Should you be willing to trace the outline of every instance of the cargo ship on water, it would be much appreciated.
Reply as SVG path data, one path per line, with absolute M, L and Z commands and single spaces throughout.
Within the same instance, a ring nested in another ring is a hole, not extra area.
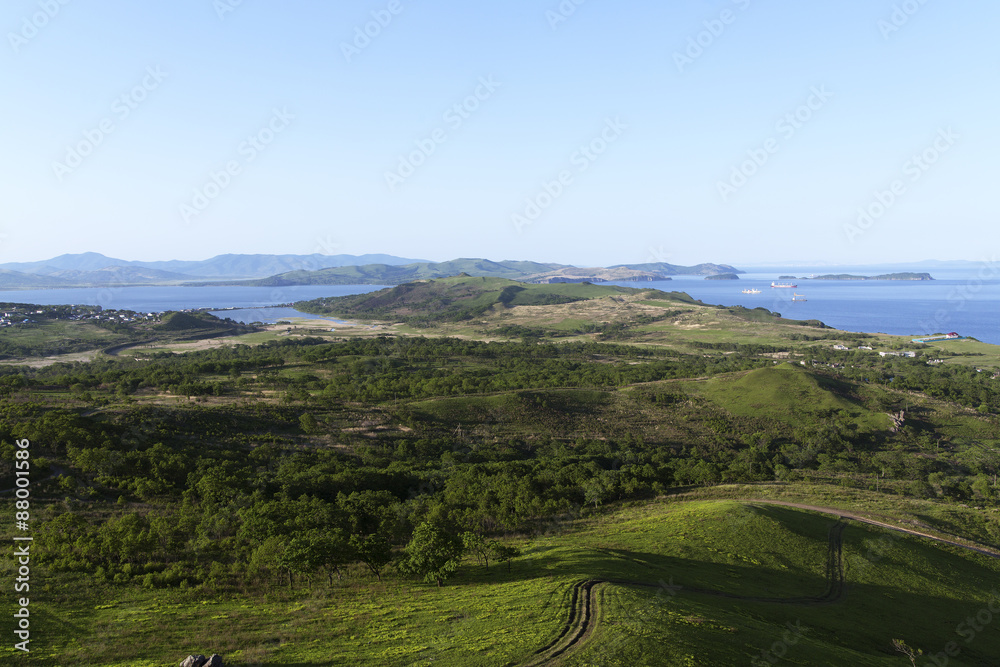
M 797 288 L 797 284 L 787 283 L 781 283 L 771 282 L 771 288 Z

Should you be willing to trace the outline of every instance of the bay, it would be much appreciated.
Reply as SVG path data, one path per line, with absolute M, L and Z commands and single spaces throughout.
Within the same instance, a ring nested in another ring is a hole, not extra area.
M 136 286 L 112 288 L 80 288 L 0 291 L 0 302 L 11 302 L 47 305 L 67 304 L 74 305 L 98 305 L 106 309 L 121 309 L 142 312 L 162 312 L 170 310 L 244 308 L 259 308 L 330 296 L 342 296 L 376 291 L 385 287 L 377 285 L 360 285 L 260 287 L 238 286 L 180 286 Z
M 765 308 L 791 319 L 816 319 L 841 330 L 913 336 L 954 331 L 992 344 L 1000 344 L 1000 269 L 988 263 L 973 270 L 933 270 L 934 281 L 843 281 L 807 279 L 808 275 L 834 272 L 827 268 L 741 274 L 739 281 L 706 280 L 701 276 L 675 276 L 673 280 L 645 283 L 617 282 L 624 286 L 686 292 L 708 304 Z M 372 285 L 303 286 L 279 287 L 213 286 L 197 287 L 183 285 L 0 291 L 0 301 L 44 304 L 84 304 L 146 312 L 205 308 L 242 322 L 269 321 L 307 315 L 286 307 L 279 310 L 253 311 L 301 300 L 372 292 L 384 287 Z M 796 289 L 774 289 L 769 286 L 782 275 L 796 275 Z M 870 275 L 892 272 L 868 267 L 864 273 Z M 742 294 L 742 289 L 761 289 L 758 295 Z M 794 293 L 802 294 L 805 301 L 791 301 Z
M 208 311 L 219 318 L 228 318 L 244 324 L 250 324 L 256 322 L 271 324 L 291 318 L 306 318 L 312 320 L 321 320 L 329 322 L 331 326 L 337 324 L 343 325 L 352 323 L 339 319 L 301 312 L 291 307 L 261 307 L 259 308 L 243 308 Z
M 739 280 L 706 280 L 700 276 L 674 276 L 672 280 L 637 284 L 621 282 L 616 285 L 650 287 L 666 291 L 682 291 L 708 304 L 765 308 L 790 319 L 804 320 L 817 319 L 832 327 L 848 331 L 913 336 L 954 331 L 993 344 L 1000 344 L 1000 271 L 990 270 L 988 266 L 983 269 L 972 271 L 933 271 L 934 281 L 852 281 L 807 279 L 811 272 L 821 275 L 832 271 L 755 273 L 740 274 Z M 795 283 L 798 287 L 793 289 L 770 288 L 771 281 Z M 779 275 L 797 275 L 794 281 L 778 281 Z M 743 289 L 760 289 L 760 294 L 742 294 Z M 803 295 L 804 301 L 792 301 L 794 293 Z M 868 268 L 871 275 L 886 273 Z

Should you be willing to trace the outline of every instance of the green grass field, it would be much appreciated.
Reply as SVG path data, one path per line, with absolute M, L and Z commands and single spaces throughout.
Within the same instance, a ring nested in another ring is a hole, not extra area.
M 736 377 L 714 378 L 707 381 L 688 385 L 731 413 L 744 416 L 757 416 L 766 415 L 793 425 L 802 422 L 805 416 L 818 416 L 841 412 L 864 430 L 885 430 L 888 426 L 888 419 L 884 414 L 872 412 L 859 402 L 848 396 L 850 389 L 848 385 L 788 363 L 784 363 L 771 368 L 762 368 Z
M 954 642 L 961 652 L 948 665 L 985 665 L 1000 653 L 1000 635 L 980 611 L 1000 602 L 992 592 L 1000 581 L 1000 560 L 851 521 L 844 527 L 842 563 L 846 584 L 840 596 L 819 602 L 828 586 L 826 569 L 834 516 L 758 503 L 719 499 L 685 501 L 655 501 L 607 510 L 589 517 L 552 519 L 538 537 L 515 539 L 525 554 L 510 567 L 470 563 L 442 590 L 389 575 L 383 584 L 366 581 L 360 571 L 330 589 L 324 581 L 290 592 L 280 586 L 261 596 L 216 595 L 209 591 L 120 589 L 114 594 L 87 579 L 48 579 L 33 601 L 31 664 L 133 667 L 171 664 L 194 652 L 224 654 L 228 665 L 517 665 L 530 663 L 534 652 L 556 637 L 568 618 L 571 587 L 586 578 L 609 581 L 595 588 L 594 628 L 579 646 L 544 664 L 587 665 L 700 665 L 751 664 L 779 654 L 792 665 L 903 665 L 907 659 L 891 650 L 896 637 L 933 656 Z M 29 664 L 7 646 L 1 658 L 13 664 Z M 981 630 L 969 634 L 966 617 L 979 615 Z

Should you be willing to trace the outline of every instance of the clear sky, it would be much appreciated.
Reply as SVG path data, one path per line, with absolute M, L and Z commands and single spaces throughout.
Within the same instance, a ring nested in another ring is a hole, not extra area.
M 2 123 L 0 262 L 40 260 L 66 252 L 94 251 L 129 260 L 202 259 L 221 253 L 385 253 L 436 260 L 479 257 L 603 265 L 652 261 L 753 263 L 776 262 L 873 263 L 941 259 L 982 259 L 997 246 L 1000 72 L 999 3 L 986 0 L 777 0 L 635 1 L 583 0 L 389 1 L 135 0 L 7 0 L 0 11 L 0 116 Z

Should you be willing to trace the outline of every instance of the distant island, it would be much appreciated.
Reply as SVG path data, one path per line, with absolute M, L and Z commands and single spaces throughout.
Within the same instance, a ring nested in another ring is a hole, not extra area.
M 477 258 L 463 258 L 442 262 L 431 262 L 384 255 L 220 255 L 208 260 L 139 262 L 118 259 L 91 252 L 63 255 L 45 261 L 0 263 L 0 289 L 44 289 L 74 287 L 118 287 L 138 285 L 179 285 L 196 286 L 219 285 L 269 286 L 308 285 L 393 285 L 419 280 L 440 278 L 464 273 L 474 276 L 506 278 L 531 283 L 553 283 L 654 282 L 670 280 L 671 275 L 695 275 L 736 274 L 744 272 L 730 265 L 706 263 L 690 266 L 674 265 L 662 262 L 582 268 L 564 264 L 527 261 L 495 261 Z
M 919 281 L 927 281 L 934 280 L 932 276 L 928 273 L 901 272 L 874 276 L 861 276 L 849 274 L 831 274 L 812 277 L 813 280 L 896 280 Z
M 739 276 L 735 274 L 731 273 L 723 273 L 719 274 L 706 276 L 705 280 L 739 280 Z
M 648 282 L 670 280 L 671 275 L 711 275 L 723 273 L 735 274 L 743 272 L 729 265 L 703 264 L 692 266 L 681 266 L 664 263 L 653 263 L 584 268 L 551 263 L 540 263 L 528 261 L 495 261 L 478 258 L 463 258 L 440 263 L 424 262 L 393 266 L 377 264 L 331 268 L 314 271 L 294 271 L 240 284 L 257 286 L 326 285 L 365 284 L 394 285 L 420 280 L 437 279 L 464 274 L 477 277 L 502 278 L 529 283 L 561 283 Z

